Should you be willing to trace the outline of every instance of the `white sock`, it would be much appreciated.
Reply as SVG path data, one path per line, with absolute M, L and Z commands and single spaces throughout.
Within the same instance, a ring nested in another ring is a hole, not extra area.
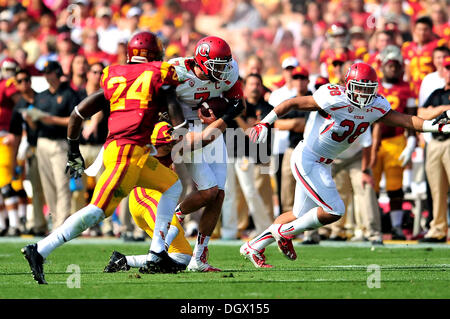
M 210 239 L 210 236 L 205 235 L 200 233 L 198 233 L 196 244 L 194 248 L 193 256 L 197 258 L 201 258 L 200 257 L 203 252 L 205 247 L 207 247 Z
M 126 256 L 126 259 L 127 263 L 130 267 L 137 268 L 144 267 L 146 263 L 147 257 L 147 255 L 135 255 L 131 256 Z
M 275 241 L 270 231 L 270 227 L 269 227 L 259 235 L 252 240 L 248 243 L 250 247 L 256 250 L 260 251 Z
M 394 210 L 390 212 L 390 216 L 392 227 L 399 227 L 401 228 L 403 217 L 403 210 Z
M 78 211 L 65 220 L 63 224 L 57 228 L 49 235 L 37 243 L 37 251 L 45 258 L 55 249 L 60 246 L 65 242 L 69 241 L 78 236 L 85 230 L 97 224 L 106 217 L 103 210 L 91 204 Z
M 185 216 L 187 215 L 183 214 L 180 207 L 181 203 L 180 203 L 176 206 L 175 211 L 178 217 L 183 218 L 187 217 Z
M 19 218 L 26 218 L 27 208 L 27 204 L 21 203 L 20 203 L 18 205 L 18 214 Z
M 409 187 L 411 186 L 412 180 L 412 170 L 410 169 L 405 169 L 403 172 L 403 177 L 402 184 L 404 188 Z
M 293 237 L 307 230 L 311 230 L 316 229 L 323 226 L 318 219 L 317 213 L 318 207 L 315 207 L 300 217 L 293 221 L 289 223 L 280 225 L 281 224 L 274 224 L 271 226 L 271 230 L 279 232 L 283 236 L 288 238 Z
M 19 226 L 19 220 L 17 208 L 7 208 L 9 223 L 9 227 L 12 228 L 18 228 Z M 11 197 L 4 199 L 4 203 L 6 207 L 13 207 L 11 206 L 17 207 L 18 199 L 18 197 L 14 196 L 15 197 Z
M 178 179 L 177 182 L 173 185 L 166 191 L 162 195 L 158 204 L 153 237 L 150 248 L 151 251 L 158 253 L 165 250 L 165 245 L 167 233 L 174 214 L 175 209 L 177 205 L 179 197 L 182 191 L 182 184 Z
M 166 240 L 166 244 L 167 250 L 168 248 L 177 235 L 178 235 L 179 231 L 177 227 L 173 225 L 170 225 L 169 229 L 167 233 Z
M 11 228 L 18 228 L 19 226 L 19 222 L 18 213 L 17 209 L 10 209 L 8 210 L 9 226 Z

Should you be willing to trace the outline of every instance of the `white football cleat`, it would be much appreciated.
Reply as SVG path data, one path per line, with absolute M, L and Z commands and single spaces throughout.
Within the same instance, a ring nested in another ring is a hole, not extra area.
M 290 260 L 295 260 L 297 259 L 297 255 L 295 251 L 293 246 L 292 241 L 293 236 L 286 236 L 280 233 L 280 228 L 281 230 L 282 225 L 279 225 L 273 224 L 269 229 L 272 235 L 276 241 L 279 249 L 285 257 L 289 259 Z
M 246 258 L 247 259 L 251 261 L 256 268 L 272 268 L 273 266 L 265 262 L 266 259 L 263 253 L 264 253 L 265 249 L 263 249 L 260 251 L 254 249 L 250 246 L 248 242 L 245 242 L 240 248 L 240 254 Z
M 207 261 L 208 257 L 208 247 L 205 247 L 200 257 L 198 259 L 195 255 L 195 252 L 191 259 L 187 267 L 188 272 L 189 271 L 198 272 L 220 272 L 221 270 L 210 265 L 209 265 Z

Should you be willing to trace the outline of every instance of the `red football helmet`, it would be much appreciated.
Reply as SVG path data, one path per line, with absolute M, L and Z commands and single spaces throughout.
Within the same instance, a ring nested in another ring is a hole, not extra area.
M 8 58 L 3 59 L 0 64 L 1 76 L 2 79 L 7 79 L 13 76 L 15 76 L 15 74 L 19 66 L 18 62 L 12 58 L 6 57 Z
M 378 84 L 378 78 L 376 72 L 369 64 L 363 63 L 356 63 L 351 65 L 345 77 L 346 95 L 351 104 L 357 107 L 362 108 L 367 106 L 371 104 L 375 98 L 377 94 Z
M 144 31 L 136 34 L 132 37 L 128 43 L 127 49 L 128 53 L 127 59 L 127 63 L 144 63 L 154 61 L 161 61 L 164 55 L 164 51 L 162 43 L 158 37 L 154 34 L 150 32 Z
M 231 50 L 227 42 L 218 37 L 210 36 L 200 39 L 196 46 L 194 59 L 196 63 L 208 78 L 213 81 L 226 81 L 231 74 L 232 68 L 231 64 L 232 58 Z
M 171 134 L 173 130 L 173 129 L 172 125 L 167 122 L 163 121 L 156 123 L 151 136 L 151 141 L 154 146 L 159 146 L 165 144 L 169 144 L 175 141 L 172 136 Z

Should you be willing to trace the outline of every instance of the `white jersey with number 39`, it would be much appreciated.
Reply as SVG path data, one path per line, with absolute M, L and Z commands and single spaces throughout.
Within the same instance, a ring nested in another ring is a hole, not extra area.
M 199 104 L 210 98 L 222 96 L 223 93 L 230 90 L 238 80 L 239 74 L 238 64 L 234 60 L 231 62 L 232 72 L 230 78 L 226 81 L 215 82 L 208 80 L 200 80 L 194 73 L 193 66 L 194 68 L 195 63 L 192 57 L 188 58 L 185 57 L 181 58 L 175 58 L 167 61 L 175 67 L 180 83 L 177 87 L 176 90 L 177 97 L 183 109 L 184 117 L 188 120 L 198 120 L 197 111 Z
M 346 96 L 344 87 L 338 85 L 326 84 L 320 87 L 312 96 L 321 109 L 315 119 L 310 132 L 305 141 L 307 148 L 323 158 L 334 159 L 345 150 L 363 133 L 368 129 L 371 124 L 388 113 L 391 108 L 390 104 L 383 96 L 379 95 L 374 99 L 373 103 L 361 109 L 350 104 Z

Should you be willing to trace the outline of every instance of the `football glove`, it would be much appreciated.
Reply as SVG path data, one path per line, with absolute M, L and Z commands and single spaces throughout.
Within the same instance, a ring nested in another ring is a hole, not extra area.
M 269 124 L 264 122 L 260 122 L 252 127 L 250 132 L 249 135 L 250 140 L 254 143 L 262 143 L 266 142 L 270 126 Z
M 444 111 L 444 112 L 439 115 L 439 116 L 435 118 L 432 124 L 433 125 L 440 123 L 445 124 L 449 121 L 450 117 L 449 111 Z
M 70 174 L 71 177 L 76 179 L 81 177 L 84 171 L 85 167 L 85 165 L 84 160 L 80 152 L 79 147 L 79 142 L 78 140 L 74 140 L 68 139 L 69 148 L 68 153 L 68 161 L 67 163 L 65 172 Z
M 228 127 L 232 126 L 234 118 L 238 116 L 242 113 L 244 109 L 244 106 L 241 99 L 236 99 L 230 101 L 229 106 L 226 113 L 221 117 L 223 121 L 227 124 Z

